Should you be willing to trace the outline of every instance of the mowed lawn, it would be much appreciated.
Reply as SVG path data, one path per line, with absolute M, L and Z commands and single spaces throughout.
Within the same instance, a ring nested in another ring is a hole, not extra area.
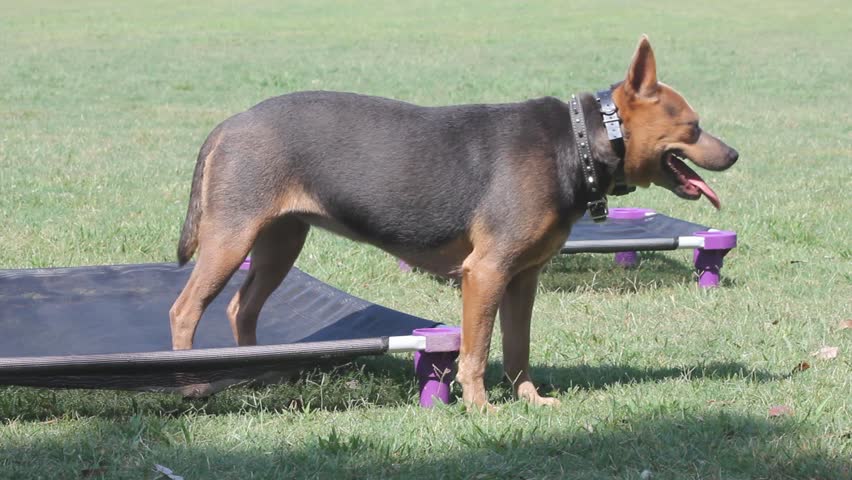
M 638 270 L 617 269 L 608 254 L 554 258 L 543 276 L 533 321 L 533 373 L 543 391 L 562 400 L 558 409 L 531 408 L 513 399 L 500 377 L 500 336 L 495 334 L 488 383 L 497 414 L 468 414 L 458 402 L 429 412 L 419 409 L 409 356 L 367 359 L 333 370 L 307 372 L 298 382 L 275 387 L 231 390 L 203 401 L 165 395 L 0 388 L 0 478 L 160 478 L 153 470 L 158 463 L 187 478 L 654 478 L 852 479 L 852 330 L 840 326 L 852 317 L 852 130 L 848 106 L 852 105 L 852 11 L 846 1 L 749 3 L 732 2 L 425 2 L 414 5 L 378 2 L 211 2 L 1 1 L 0 9 L 0 265 L 4 268 L 173 261 L 198 147 L 217 122 L 268 97 L 297 90 L 330 89 L 380 95 L 428 105 L 513 101 L 599 89 L 622 78 L 639 35 L 647 32 L 656 51 L 660 79 L 680 90 L 702 117 L 702 126 L 740 150 L 740 161 L 731 171 L 704 175 L 723 199 L 719 213 L 706 202 L 685 202 L 660 189 L 643 190 L 611 203 L 645 207 L 739 233 L 739 246 L 727 257 L 722 288 L 704 292 L 695 287 L 689 251 L 645 255 Z M 460 290 L 425 275 L 400 273 L 389 254 L 314 230 L 297 266 L 325 281 L 361 297 L 433 320 L 460 323 Z M 835 359 L 811 356 L 822 347 L 838 347 Z M 769 414 L 777 406 L 787 407 L 783 416 Z M 168 323 L 167 312 L 149 321 Z

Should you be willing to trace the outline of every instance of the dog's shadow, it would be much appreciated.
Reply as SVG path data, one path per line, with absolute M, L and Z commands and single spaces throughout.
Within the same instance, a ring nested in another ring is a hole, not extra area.
M 290 402 L 290 406 L 312 403 L 313 407 L 331 410 L 345 409 L 357 404 L 372 404 L 379 405 L 404 404 L 417 396 L 415 373 L 412 360 L 401 355 L 386 355 L 378 357 L 364 357 L 347 363 L 335 365 L 329 364 L 321 369 L 310 370 L 306 375 L 292 376 L 286 384 L 276 383 L 271 388 L 282 389 L 289 384 L 295 394 L 301 389 L 297 403 Z M 677 366 L 657 368 L 639 368 L 624 364 L 602 364 L 598 365 L 580 364 L 567 367 L 541 366 L 531 366 L 531 375 L 543 396 L 578 389 L 584 390 L 600 390 L 616 385 L 660 382 L 673 379 L 697 380 L 702 379 L 718 379 L 723 380 L 740 379 L 751 382 L 764 383 L 788 378 L 790 374 L 780 375 L 761 369 L 753 369 L 740 362 L 728 361 L 686 366 Z M 486 379 L 487 388 L 491 391 L 494 402 L 513 402 L 510 381 L 503 374 L 502 362 L 496 361 L 488 363 Z M 313 387 L 318 387 L 322 381 L 326 400 L 323 406 L 312 401 Z M 345 394 L 348 400 L 344 402 L 335 400 L 335 394 Z M 455 384 L 455 392 L 460 399 L 461 387 Z M 263 387 L 255 384 L 252 388 Z
M 531 376 L 538 385 L 539 392 L 543 395 L 550 395 L 575 389 L 586 390 L 598 390 L 617 385 L 661 382 L 674 379 L 696 380 L 701 379 L 718 379 L 722 380 L 741 379 L 745 381 L 762 383 L 775 381 L 788 377 L 763 370 L 752 369 L 739 362 L 712 362 L 693 366 L 677 366 L 658 368 L 639 368 L 623 364 L 609 364 L 593 365 L 583 364 L 567 367 L 531 366 Z M 488 383 L 502 386 L 497 388 L 499 393 L 495 401 L 502 402 L 512 401 L 512 395 L 508 379 L 501 378 L 502 364 L 495 362 L 489 365 Z

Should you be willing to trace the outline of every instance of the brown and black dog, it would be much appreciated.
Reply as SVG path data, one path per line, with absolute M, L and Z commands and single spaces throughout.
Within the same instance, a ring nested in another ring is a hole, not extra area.
M 252 263 L 246 280 L 226 309 L 237 344 L 255 345 L 257 320 L 263 304 L 288 273 L 302 248 L 310 226 L 317 226 L 378 247 L 422 269 L 439 274 L 460 276 L 463 300 L 462 339 L 458 376 L 466 405 L 480 407 L 488 405 L 483 380 L 495 317 L 499 309 L 503 337 L 504 369 L 518 396 L 534 404 L 553 404 L 557 400 L 540 396 L 529 376 L 530 319 L 540 271 L 565 241 L 573 223 L 583 215 L 590 198 L 573 134 L 568 104 L 551 97 L 510 104 L 423 107 L 382 98 L 335 92 L 300 92 L 272 98 L 228 119 L 214 129 L 200 150 L 193 179 L 189 206 L 178 248 L 178 260 L 185 265 L 197 249 L 200 253 L 189 280 L 170 312 L 173 349 L 190 349 L 201 314 L 251 251 Z M 641 38 L 624 81 L 613 88 L 612 96 L 622 120 L 624 155 L 616 154 L 608 138 L 593 94 L 578 94 L 588 131 L 595 171 L 602 187 L 611 188 L 616 171 L 622 168 L 628 184 L 646 187 L 654 182 L 689 200 L 705 195 L 718 207 L 718 197 L 680 158 L 711 170 L 725 170 L 737 160 L 737 152 L 698 127 L 698 116 L 677 91 L 657 81 L 654 54 L 646 37 Z

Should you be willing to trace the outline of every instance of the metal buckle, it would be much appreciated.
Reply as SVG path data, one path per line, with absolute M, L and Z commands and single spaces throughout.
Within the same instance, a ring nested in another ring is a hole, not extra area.
M 623 138 L 622 131 L 620 125 L 621 121 L 619 116 L 617 107 L 612 98 L 612 89 L 597 92 L 596 98 L 599 104 L 599 110 L 602 115 L 609 140 L 611 141 Z
M 605 126 L 607 133 L 608 139 L 611 141 L 623 138 L 622 130 L 621 129 L 619 120 L 617 119 L 610 121 L 604 121 Z
M 607 201 L 606 198 L 603 198 L 598 200 L 588 202 L 587 207 L 591 218 L 594 222 L 598 223 L 602 222 L 606 220 L 608 215 Z
M 607 103 L 604 103 L 598 99 L 600 103 L 600 111 L 604 117 L 609 117 L 617 115 L 617 106 L 610 100 L 607 101 Z

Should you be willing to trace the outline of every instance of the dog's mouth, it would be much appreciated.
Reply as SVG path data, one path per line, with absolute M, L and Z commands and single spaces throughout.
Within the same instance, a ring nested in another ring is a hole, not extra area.
M 669 175 L 674 182 L 674 186 L 671 190 L 680 197 L 691 200 L 696 200 L 704 195 L 716 209 L 720 209 L 721 204 L 718 196 L 697 173 L 684 163 L 685 155 L 681 152 L 677 150 L 668 150 L 663 155 L 662 160 L 663 168 Z

